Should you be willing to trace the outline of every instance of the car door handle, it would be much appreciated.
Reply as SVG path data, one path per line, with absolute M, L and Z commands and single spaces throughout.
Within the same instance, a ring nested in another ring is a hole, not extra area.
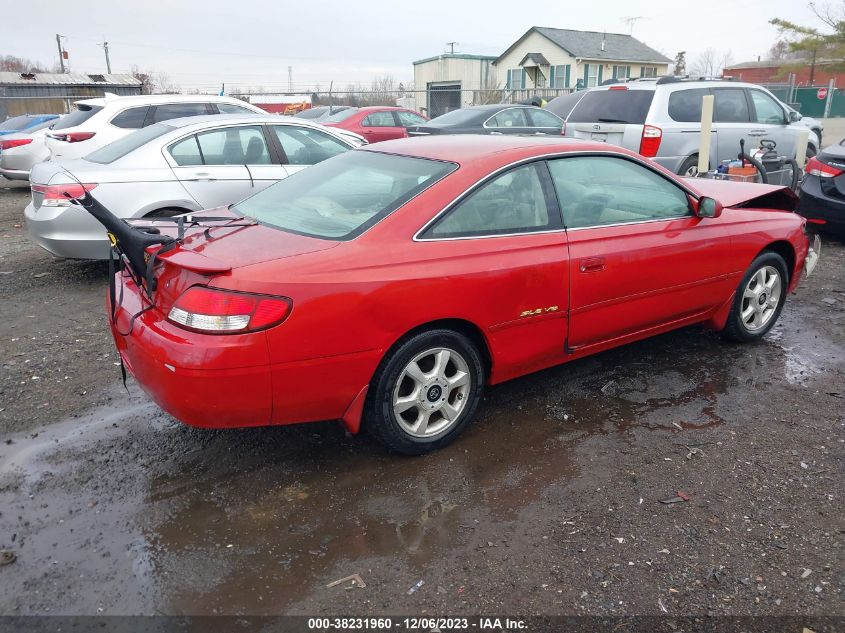
M 749 133 L 750 136 L 762 136 L 766 134 L 765 130 L 756 129 L 758 130 L 751 130 Z
M 195 172 L 188 180 L 197 182 L 212 181 L 217 180 L 210 173 L 206 172 Z
M 597 272 L 605 269 L 605 259 L 602 257 L 591 257 L 589 258 L 584 258 L 579 260 L 579 269 L 581 273 Z

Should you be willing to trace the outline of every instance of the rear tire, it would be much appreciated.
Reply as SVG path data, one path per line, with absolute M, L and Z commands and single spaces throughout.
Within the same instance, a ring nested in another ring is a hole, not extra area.
M 399 343 L 382 362 L 371 383 L 366 412 L 366 427 L 376 439 L 393 451 L 408 455 L 421 455 L 448 445 L 464 430 L 474 414 L 481 399 L 485 377 L 480 355 L 472 340 L 453 330 L 437 329 L 416 334 Z
M 698 176 L 698 155 L 694 155 L 689 157 L 683 162 L 678 170 L 678 175 L 686 177 L 694 177 Z
M 169 218 L 188 213 L 190 213 L 190 211 L 184 209 L 176 208 L 163 208 L 151 212 L 143 217 L 150 218 Z
M 770 331 L 780 316 L 786 297 L 788 281 L 788 273 L 785 261 L 778 253 L 766 251 L 756 257 L 738 285 L 729 316 L 722 334 L 728 340 L 745 343 L 759 340 Z

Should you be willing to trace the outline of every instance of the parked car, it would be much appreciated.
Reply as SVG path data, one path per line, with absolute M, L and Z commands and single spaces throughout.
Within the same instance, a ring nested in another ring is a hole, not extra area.
M 30 128 L 25 132 L 10 134 L 0 137 L 0 175 L 11 180 L 27 180 L 32 166 L 49 159 L 50 154 L 46 144 L 46 134 L 56 119 L 48 119 Z
M 713 169 L 723 160 L 735 158 L 740 150 L 740 138 L 746 141 L 746 153 L 751 153 L 763 138 L 775 140 L 779 154 L 791 158 L 795 157 L 799 132 L 804 129 L 772 94 L 761 86 L 728 80 L 698 80 L 664 77 L 657 79 L 642 79 L 596 87 L 587 91 L 568 116 L 565 130 L 566 136 L 607 142 L 636 151 L 678 174 L 694 176 L 697 172 L 702 96 L 714 95 L 713 141 L 710 153 L 710 164 Z M 812 132 L 807 154 L 814 154 L 818 149 L 818 140 Z
M 701 322 L 736 341 L 757 341 L 773 327 L 789 294 L 818 261 L 804 232 L 805 220 L 792 212 L 796 196 L 786 188 L 754 184 L 682 179 L 628 150 L 594 142 L 574 142 L 555 138 L 477 135 L 396 140 L 342 154 L 280 182 L 230 208 L 210 210 L 210 216 L 231 217 L 237 226 L 192 227 L 178 245 L 158 254 L 153 273 L 157 281 L 152 304 L 126 274 L 116 276 L 116 295 L 123 297 L 111 326 L 122 361 L 148 394 L 164 409 L 185 423 L 203 427 L 236 427 L 341 419 L 353 434 L 363 426 L 393 450 L 416 455 L 447 445 L 467 427 L 487 386 L 679 327 Z
M 80 159 L 58 163 L 51 161 L 36 165 L 31 172 L 32 200 L 24 211 L 28 231 L 37 243 L 55 256 L 80 259 L 106 259 L 109 253 L 109 242 L 100 224 L 60 195 L 64 183 L 79 182 L 95 192 L 98 198 L 121 218 L 159 217 L 176 215 L 235 202 L 313 164 L 358 146 L 350 137 L 307 121 L 274 115 L 251 115 L 220 115 L 177 119 L 155 124 L 130 134 Z
M 294 115 L 297 118 L 301 118 L 313 121 L 314 122 L 322 122 L 332 115 L 349 109 L 351 106 L 336 105 L 338 106 L 318 106 L 303 110 Z
M 46 121 L 52 121 L 58 119 L 60 115 L 54 114 L 27 114 L 8 118 L 0 124 L 0 137 L 5 135 L 31 131 Z
M 82 157 L 89 153 L 137 130 L 170 119 L 218 114 L 267 114 L 262 109 L 234 98 L 203 95 L 158 95 L 120 96 L 108 95 L 103 98 L 89 99 L 75 102 L 76 109 L 56 123 L 47 135 L 47 144 L 51 154 L 51 160 L 70 160 Z
M 407 128 L 426 122 L 427 118 L 417 112 L 403 108 L 380 106 L 371 106 L 359 108 L 350 108 L 335 113 L 320 122 L 324 125 L 351 131 L 362 136 L 370 143 L 407 137 Z
M 427 123 L 412 127 L 408 129 L 409 136 L 422 136 L 436 134 L 546 134 L 560 136 L 564 123 L 558 116 L 544 109 L 528 105 L 494 104 L 488 105 L 471 106 L 449 112 L 433 119 Z
M 808 222 L 819 229 L 845 236 L 845 138 L 838 143 L 829 146 L 807 162 L 804 177 L 800 188 L 798 213 L 807 218 Z

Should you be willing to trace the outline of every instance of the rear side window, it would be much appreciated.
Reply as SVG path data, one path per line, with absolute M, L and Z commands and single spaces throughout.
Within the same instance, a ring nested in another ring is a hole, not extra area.
M 209 165 L 255 165 L 270 164 L 271 160 L 261 126 L 240 126 L 221 129 L 202 133 L 197 136 L 204 164 Z
M 126 136 L 111 143 L 85 156 L 85 160 L 102 164 L 109 164 L 123 157 L 151 141 L 175 129 L 171 126 L 163 124 L 156 124 L 131 133 Z
M 581 99 L 583 95 L 583 92 L 574 92 L 574 93 L 557 97 L 549 102 L 546 108 L 550 111 L 563 119 L 567 118 L 574 107 Z
M 542 184 L 537 169 L 537 164 L 530 164 L 512 169 L 488 182 L 451 210 L 423 234 L 425 238 L 463 237 L 523 233 L 555 229 L 561 226 L 556 213 L 550 216 Z
M 198 116 L 210 114 L 206 103 L 177 103 L 175 104 L 168 104 L 156 106 L 153 117 L 153 122 L 159 122 L 171 119 L 186 117 Z
M 111 124 L 120 128 L 135 129 L 139 129 L 143 127 L 147 114 L 149 110 L 149 106 L 143 106 L 128 109 L 118 114 L 111 120 Z
M 519 108 L 512 108 L 501 111 L 486 123 L 486 127 L 494 127 L 498 128 L 505 127 L 526 127 L 529 125 L 525 114 L 525 109 Z
M 178 166 L 195 166 L 203 164 L 202 156 L 197 141 L 196 134 L 191 136 L 176 143 L 170 146 L 169 150 L 170 154 Z
M 387 111 L 385 112 L 375 112 L 367 116 L 362 123 L 363 126 L 376 127 L 395 127 L 396 125 L 392 112 Z
M 741 88 L 729 89 L 731 88 L 721 89 L 714 89 L 714 121 L 721 122 L 749 122 L 750 118 L 745 91 Z
M 559 118 L 552 114 L 543 110 L 538 109 L 534 110 L 530 110 L 529 115 L 532 120 L 535 127 L 554 128 L 558 128 L 562 127 L 562 122 Z
M 102 106 L 82 104 L 77 104 L 77 110 L 59 119 L 57 123 L 53 126 L 53 130 L 59 130 L 78 126 L 88 120 L 104 108 Z
M 702 98 L 710 94 L 709 89 L 695 89 L 679 90 L 671 93 L 669 97 L 668 106 L 668 114 L 671 119 L 678 122 L 701 122 Z
M 426 121 L 423 117 L 415 113 L 408 111 L 398 111 L 397 114 L 401 125 L 407 127 L 420 125 L 424 125 Z
M 576 123 L 587 122 L 598 122 L 640 124 L 644 124 L 653 99 L 654 90 L 629 90 L 597 90 L 587 92 L 572 110 L 567 121 Z

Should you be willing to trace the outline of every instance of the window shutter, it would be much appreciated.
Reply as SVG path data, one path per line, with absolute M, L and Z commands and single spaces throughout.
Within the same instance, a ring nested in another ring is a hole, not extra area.
M 506 89 L 511 89 L 511 84 L 512 86 L 511 79 L 511 71 L 509 68 L 506 72 Z
M 564 87 L 567 88 L 570 86 L 570 82 L 571 64 L 567 64 L 565 67 L 565 83 Z
M 589 64 L 584 63 L 584 88 L 587 88 L 588 86 L 589 68 Z
M 552 65 L 551 64 L 550 70 L 549 81 L 550 87 L 554 88 L 558 87 L 556 85 L 555 74 L 556 66 Z
M 521 87 L 522 89 L 526 89 L 527 84 L 526 80 L 527 74 L 525 68 L 522 68 L 521 75 Z
M 597 85 L 600 85 L 602 82 L 602 77 L 603 65 L 605 64 L 599 64 L 598 68 L 597 81 Z

